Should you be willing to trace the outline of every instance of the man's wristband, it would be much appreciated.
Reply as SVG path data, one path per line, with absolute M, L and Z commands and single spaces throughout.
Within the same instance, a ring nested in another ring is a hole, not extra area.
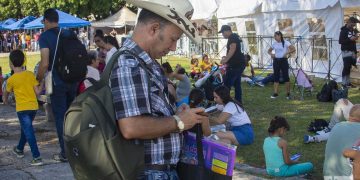
M 185 127 L 185 126 L 183 122 L 179 116 L 175 115 L 173 115 L 174 118 L 176 122 L 178 128 L 181 133 L 184 129 Z

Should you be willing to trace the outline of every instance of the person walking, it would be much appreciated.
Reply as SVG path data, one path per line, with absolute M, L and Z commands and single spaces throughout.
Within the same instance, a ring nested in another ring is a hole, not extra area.
M 44 78 L 45 72 L 52 72 L 53 92 L 50 97 L 52 108 L 54 114 L 57 133 L 61 151 L 53 156 L 54 160 L 62 162 L 68 162 L 65 154 L 63 136 L 63 132 L 64 116 L 71 103 L 76 96 L 77 92 L 78 83 L 67 83 L 63 81 L 60 77 L 57 66 L 58 57 L 55 52 L 60 31 L 58 21 L 59 23 L 59 16 L 56 10 L 51 8 L 44 11 L 44 18 L 42 21 L 44 25 L 44 31 L 41 35 L 39 39 L 41 58 L 37 76 L 38 81 L 42 81 Z M 61 30 L 62 35 L 66 36 L 74 32 L 67 30 Z

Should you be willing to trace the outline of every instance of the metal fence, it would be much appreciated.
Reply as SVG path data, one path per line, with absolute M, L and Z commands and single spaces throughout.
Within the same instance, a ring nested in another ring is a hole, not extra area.
M 338 40 L 322 37 L 306 38 L 294 36 L 296 37 L 286 38 L 296 49 L 296 52 L 289 59 L 290 66 L 294 69 L 303 69 L 304 71 L 316 74 L 322 74 L 329 78 L 341 75 L 342 65 L 340 45 L 339 46 Z M 270 36 L 240 36 L 243 42 L 242 47 L 243 52 L 249 54 L 252 58 L 251 62 L 255 67 L 267 69 L 272 68 L 272 60 L 268 52 L 269 49 L 275 40 Z M 218 60 L 226 54 L 226 44 L 227 40 L 223 38 L 202 38 L 201 51 L 202 54 L 206 53 L 213 59 Z M 195 54 L 199 52 L 189 52 Z

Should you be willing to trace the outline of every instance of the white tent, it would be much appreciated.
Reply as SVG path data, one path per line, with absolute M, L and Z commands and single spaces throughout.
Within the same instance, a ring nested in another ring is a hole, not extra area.
M 134 26 L 137 17 L 136 14 L 131 11 L 126 7 L 123 7 L 121 10 L 109 17 L 108 18 L 93 22 L 91 24 L 92 27 L 104 27 L 117 28 L 121 28 L 127 26 Z
M 301 66 L 304 70 L 316 73 L 327 73 L 330 68 L 332 74 L 337 76 L 341 75 L 342 65 L 340 46 L 337 42 L 340 30 L 344 23 L 344 18 L 348 15 L 360 14 L 360 0 L 263 0 L 222 0 L 217 10 L 218 24 L 219 29 L 224 24 L 229 24 L 233 26 L 239 35 L 245 36 L 254 38 L 244 38 L 244 44 L 247 49 L 253 56 L 257 65 L 265 66 L 272 63 L 266 52 L 273 40 L 272 36 L 278 29 L 288 36 L 293 37 L 292 42 L 296 47 L 298 52 L 293 59 L 294 60 L 298 57 L 297 62 L 298 66 Z M 292 65 L 295 66 L 295 60 Z

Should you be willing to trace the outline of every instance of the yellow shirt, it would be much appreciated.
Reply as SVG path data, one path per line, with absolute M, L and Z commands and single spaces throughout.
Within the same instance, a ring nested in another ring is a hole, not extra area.
M 191 72 L 198 73 L 202 72 L 201 71 L 201 68 L 199 66 L 191 65 Z
M 11 92 L 13 91 L 15 96 L 16 106 L 16 110 L 17 112 L 21 111 L 30 110 L 37 110 L 38 108 L 38 104 L 36 94 L 33 86 L 37 86 L 39 84 L 36 79 L 34 74 L 32 72 L 28 71 L 23 71 L 21 72 L 13 74 L 7 81 L 6 90 L 6 91 Z
M 206 71 L 210 72 L 211 70 L 212 64 L 209 62 L 207 63 L 203 61 L 201 61 L 199 65 L 204 73 L 204 71 Z

